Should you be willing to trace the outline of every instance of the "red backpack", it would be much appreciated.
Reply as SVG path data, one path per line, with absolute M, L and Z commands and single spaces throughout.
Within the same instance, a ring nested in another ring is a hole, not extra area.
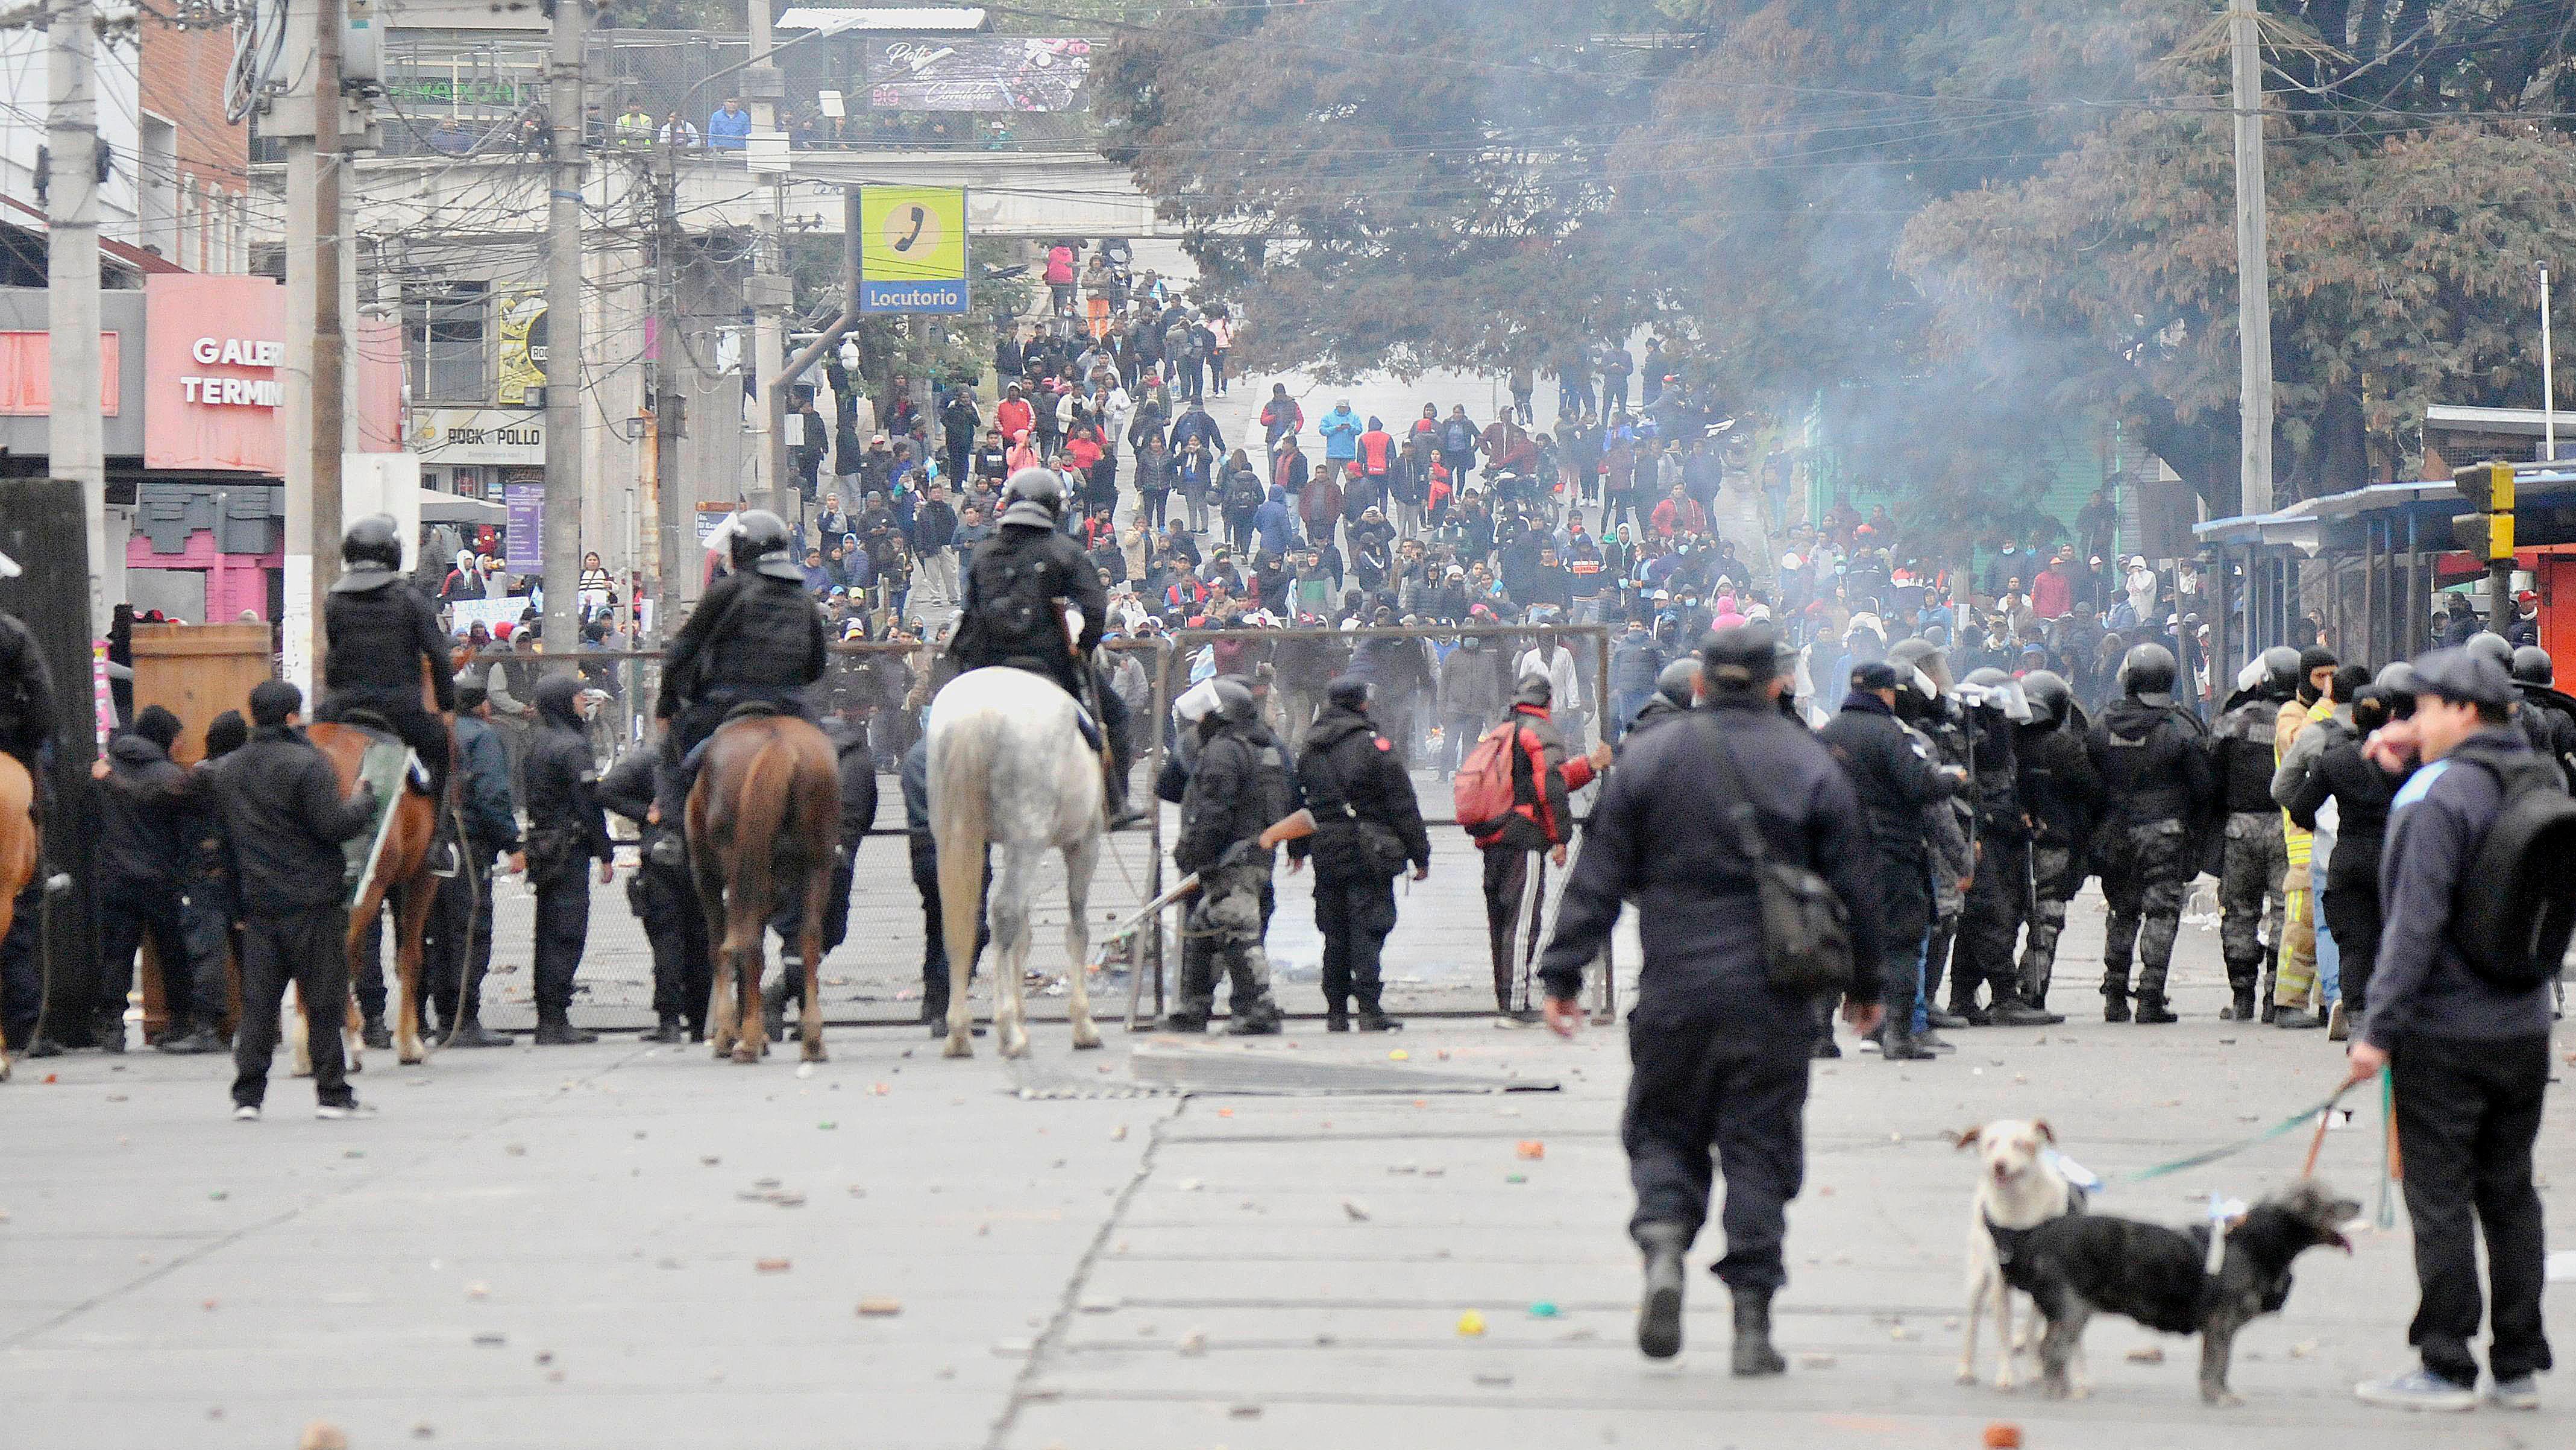
M 1485 732 L 1452 780 L 1456 821 L 1472 835 L 1482 834 L 1502 822 L 1515 808 L 1514 781 L 1518 751 L 1519 721 L 1511 718 Z

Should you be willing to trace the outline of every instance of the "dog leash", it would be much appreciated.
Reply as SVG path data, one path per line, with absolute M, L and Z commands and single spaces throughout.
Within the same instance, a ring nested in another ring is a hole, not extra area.
M 2111 1186 L 2146 1182 L 2231 1157 L 2292 1132 L 2312 1119 L 2320 1119 L 2332 1110 L 2351 1089 L 2349 1083 L 2321 1101 L 2250 1136 L 2216 1147 L 2104 1180 L 2053 1149 L 2048 1151 L 2049 1160 L 2072 1182 L 2090 1192 L 2099 1192 Z

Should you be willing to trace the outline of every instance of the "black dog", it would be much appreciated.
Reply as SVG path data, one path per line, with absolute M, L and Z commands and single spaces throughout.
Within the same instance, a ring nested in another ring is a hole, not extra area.
M 2313 1182 L 2302 1182 L 2283 1195 L 2259 1203 L 2226 1231 L 2219 1270 L 2208 1273 L 2211 1227 L 2203 1225 L 2184 1231 L 2102 1215 L 2076 1213 L 2032 1228 L 2006 1271 L 2009 1282 L 2033 1297 L 2048 1324 L 2039 1348 L 2043 1393 L 2057 1399 L 2082 1391 L 2068 1377 L 2071 1360 L 2081 1374 L 2081 1334 L 2096 1311 L 2117 1313 L 2166 1334 L 2202 1334 L 2201 1393 L 2213 1405 L 2239 1403 L 2226 1385 L 2232 1341 L 2238 1330 L 2255 1318 L 2282 1309 L 2292 1283 L 2291 1263 L 2314 1246 L 2352 1247 L 2339 1230 L 2360 1208 Z

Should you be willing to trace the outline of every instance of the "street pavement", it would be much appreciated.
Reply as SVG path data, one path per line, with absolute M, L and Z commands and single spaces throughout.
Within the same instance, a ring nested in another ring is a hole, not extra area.
M 1272 1071 L 1398 1090 L 1285 1096 L 1169 1092 L 1132 1054 L 1169 1066 L 1174 1047 L 1112 1030 L 1101 1054 L 1070 1054 L 1061 1026 L 1038 1027 L 1031 1064 L 943 1061 L 917 1027 L 839 1030 L 811 1076 L 784 1050 L 753 1069 L 635 1043 L 448 1054 L 408 1069 L 377 1053 L 358 1082 L 377 1119 L 317 1123 L 303 1082 L 275 1081 L 266 1122 L 228 1122 L 221 1060 L 79 1055 L 25 1064 L 0 1094 L 15 1151 L 0 1193 L 10 1292 L 0 1299 L 0 1398 L 12 1447 L 285 1447 L 320 1419 L 361 1447 L 1142 1447 L 1616 1445 L 1967 1447 L 1998 1422 L 2039 1447 L 2533 1447 L 2576 1443 L 2562 1389 L 2543 1413 L 2408 1420 L 2355 1404 L 2351 1382 L 2401 1365 L 2413 1291 L 2404 1226 L 2304 1260 L 2287 1310 L 2240 1337 L 2234 1376 L 2244 1408 L 2205 1410 L 2194 1393 L 2193 1350 L 2105 1320 L 2087 1337 L 2098 1393 L 2066 1405 L 1954 1382 L 1970 1170 L 1946 1135 L 1996 1115 L 2046 1116 L 2072 1156 L 2108 1178 L 2247 1136 L 2325 1095 L 2340 1061 L 2322 1037 L 2216 1022 L 2224 986 L 2207 924 L 2186 927 L 2176 995 L 2184 1023 L 2154 1030 L 2085 1021 L 2100 941 L 2098 904 L 2078 903 L 2055 998 L 2063 1028 L 1958 1032 L 1956 1055 L 1922 1066 L 1854 1056 L 1818 1067 L 1778 1330 L 1792 1373 L 1754 1384 L 1726 1376 L 1724 1296 L 1695 1272 L 1684 1357 L 1650 1366 L 1631 1344 L 1635 1266 L 1616 1120 L 1625 1073 L 1618 1029 L 1590 1028 L 1573 1044 L 1475 1019 L 1420 1019 L 1400 1037 L 1209 1038 L 1184 1080 Z M 2209 1167 L 2103 1193 L 2095 1209 L 2185 1224 L 2213 1192 L 2251 1197 L 2294 1177 L 2308 1135 L 2295 1131 Z M 2320 1172 L 2370 1206 L 2379 1192 L 2375 1105 L 2327 1137 Z M 2556 1249 L 2576 1249 L 2562 1194 L 2576 1167 L 2560 1101 L 2539 1148 Z M 1471 1073 L 1555 1091 L 1451 1093 Z M 2576 1313 L 2563 1289 L 2549 1308 L 2559 1342 L 2576 1344 Z M 1303 878 L 1283 878 L 1282 925 L 1305 913 Z

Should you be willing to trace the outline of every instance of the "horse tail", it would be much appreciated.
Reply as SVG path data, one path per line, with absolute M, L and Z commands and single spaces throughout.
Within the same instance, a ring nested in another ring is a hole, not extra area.
M 949 964 L 952 1011 L 963 1010 L 975 960 L 989 839 L 988 792 L 979 786 L 986 780 L 995 743 L 986 721 L 970 717 L 934 734 L 929 760 L 931 821 L 937 854 L 943 942 Z
M 730 901 L 725 931 L 726 951 L 738 952 L 756 948 L 774 893 L 774 855 L 779 841 L 787 835 L 797 761 L 794 748 L 773 729 L 755 750 L 742 775 L 729 814 L 732 878 L 727 884 Z M 737 933 L 748 930 L 748 940 L 736 940 Z

